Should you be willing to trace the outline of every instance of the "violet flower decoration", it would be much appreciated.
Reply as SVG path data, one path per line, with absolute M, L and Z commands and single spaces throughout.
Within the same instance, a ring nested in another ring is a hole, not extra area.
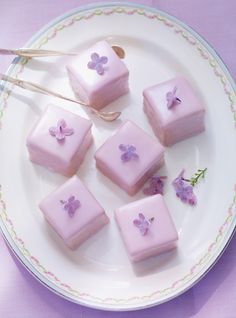
M 56 127 L 51 127 L 49 128 L 49 132 L 51 136 L 56 137 L 57 141 L 60 142 L 64 141 L 65 137 L 68 136 L 72 135 L 74 132 L 73 128 L 71 128 L 67 127 L 67 125 L 64 119 L 60 119 L 62 120 L 59 120 Z
M 102 56 L 100 57 L 98 53 L 95 52 L 91 54 L 91 61 L 88 62 L 87 66 L 89 69 L 96 70 L 99 75 L 103 75 L 104 73 L 104 66 L 102 66 L 108 62 L 108 58 L 106 56 Z
M 80 201 L 76 199 L 75 200 L 75 196 L 70 196 L 68 200 L 66 201 L 62 200 L 60 201 L 64 206 L 64 211 L 65 209 L 68 213 L 70 217 L 73 217 L 76 211 L 81 205 Z
M 152 218 L 148 220 L 146 220 L 145 216 L 141 213 L 139 213 L 138 216 L 139 218 L 134 220 L 133 223 L 139 230 L 141 235 L 143 236 L 146 235 L 152 222 L 154 221 L 154 218 Z
M 181 100 L 177 97 L 176 96 L 177 87 L 174 87 L 174 89 L 166 94 L 167 106 L 168 109 L 170 109 L 174 106 L 181 103 Z
M 124 162 L 127 162 L 131 160 L 137 160 L 139 157 L 137 153 L 136 152 L 136 147 L 135 147 L 132 145 L 127 145 L 121 144 L 120 143 L 119 148 L 123 153 L 121 156 L 121 160 Z
M 149 181 L 149 186 L 143 189 L 143 193 L 150 196 L 152 195 L 159 194 L 163 195 L 164 183 L 163 179 L 164 180 L 168 178 L 165 176 L 153 176 Z
M 186 182 L 183 177 L 185 170 L 182 170 L 178 177 L 172 182 L 172 184 L 176 193 L 176 196 L 183 202 L 188 204 L 192 206 L 196 205 L 197 201 L 197 199 L 194 193 L 193 192 L 193 187 Z

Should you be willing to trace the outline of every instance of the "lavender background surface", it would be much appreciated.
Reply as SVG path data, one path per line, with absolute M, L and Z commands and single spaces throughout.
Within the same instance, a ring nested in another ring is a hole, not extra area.
M 29 317 L 40 318 L 44 317 L 57 318 L 65 317 L 72 318 L 97 318 L 101 317 L 120 318 L 142 318 L 146 317 L 175 318 L 185 318 L 189 317 L 200 318 L 236 318 L 236 237 L 234 237 L 222 257 L 210 272 L 196 285 L 184 294 L 169 302 L 149 309 L 133 312 L 106 312 L 90 309 L 76 305 L 60 298 L 45 288 L 28 273 L 8 249 L 0 234 L 0 318 Z M 234 79 L 236 79 L 236 0 L 174 0 L 138 1 L 134 2 L 155 7 L 173 15 L 189 25 L 205 38 L 215 49 L 224 61 Z M 0 19 L 1 23 L 0 34 L 0 48 L 14 48 L 21 47 L 37 31 L 52 19 L 72 9 L 90 2 L 85 0 L 42 0 L 38 1 L 30 0 L 0 0 Z M 12 59 L 5 56 L 0 56 L 0 72 L 5 72 Z

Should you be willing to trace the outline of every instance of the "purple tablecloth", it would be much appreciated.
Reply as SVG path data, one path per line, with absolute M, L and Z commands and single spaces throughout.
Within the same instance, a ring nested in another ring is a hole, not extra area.
M 116 313 L 97 311 L 73 304 L 56 296 L 35 280 L 22 266 L 9 251 L 0 235 L 0 318 L 31 317 L 37 318 L 46 317 L 54 318 L 65 317 L 71 318 L 76 317 L 129 317 L 142 318 L 140 317 L 181 318 L 193 317 L 198 318 L 236 318 L 236 236 L 231 242 L 221 259 L 207 275 L 199 283 L 184 294 L 165 304 L 137 312 L 124 312 Z M 139 1 L 134 2 L 152 6 L 174 15 L 192 27 L 204 37 L 216 50 L 225 62 L 234 78 L 236 78 L 236 0 L 230 0 L 225 1 L 219 0 L 173 0 Z M 53 18 L 81 5 L 89 2 L 85 0 L 42 0 L 38 1 L 28 0 L 0 0 L 0 19 L 1 23 L 0 36 L 0 47 L 7 48 L 14 48 L 21 47 L 32 35 Z M 12 60 L 8 57 L 0 57 L 0 72 L 5 71 Z

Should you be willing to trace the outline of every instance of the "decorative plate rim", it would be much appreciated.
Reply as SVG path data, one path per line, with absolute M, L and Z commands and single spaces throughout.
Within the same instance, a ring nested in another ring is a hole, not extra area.
M 0 185 L 0 226 L 4 237 L 11 248 L 26 268 L 44 285 L 59 295 L 71 301 L 94 308 L 108 310 L 132 310 L 145 308 L 156 305 L 169 300 L 177 296 L 190 288 L 204 276 L 222 254 L 234 232 L 236 217 L 236 187 L 234 190 L 234 196 L 233 201 L 228 210 L 227 217 L 219 230 L 215 240 L 208 248 L 203 257 L 191 268 L 189 273 L 175 282 L 168 288 L 162 291 L 156 291 L 150 295 L 140 296 L 124 299 L 113 298 L 101 299 L 98 297 L 78 292 L 66 284 L 61 282 L 53 273 L 45 269 L 35 257 L 30 254 L 22 239 L 18 237 L 13 224 L 7 215 L 5 203 L 2 198 L 2 190 Z M 33 36 L 26 46 L 30 46 L 41 39 L 36 47 L 41 47 L 57 34 L 61 30 L 83 19 L 87 20 L 97 15 L 109 15 L 114 13 L 127 14 L 131 15 L 136 14 L 162 22 L 168 27 L 175 27 L 175 32 L 178 33 L 190 43 L 196 47 L 202 57 L 208 61 L 216 76 L 219 77 L 229 101 L 230 107 L 233 114 L 233 119 L 236 126 L 236 108 L 235 104 L 236 92 L 236 86 L 227 69 L 223 62 L 217 54 L 202 37 L 185 24 L 174 17 L 160 10 L 146 6 L 125 2 L 110 2 L 86 5 L 75 9 L 54 19 Z M 2 103 L 0 106 L 0 128 L 4 110 L 7 106 L 7 100 L 11 94 L 3 91 L 0 96 Z M 15 61 L 19 63 L 16 77 L 23 71 L 24 67 L 28 60 L 23 58 L 17 58 Z M 164 294 L 170 290 L 169 296 L 163 299 L 153 296 L 157 294 Z M 8 75 L 17 67 L 16 64 L 11 64 L 7 72 Z M 198 266 L 200 269 L 195 275 L 194 272 Z M 179 288 L 178 285 L 181 281 L 183 283 Z M 209 254 L 216 248 L 215 253 Z M 56 27 L 50 32 L 52 27 Z M 202 262 L 206 262 L 203 267 Z M 186 278 L 191 278 L 186 282 Z M 3 85 L 4 88 L 9 85 Z M 224 234 L 224 240 L 221 239 Z M 40 38 L 45 35 L 43 39 Z

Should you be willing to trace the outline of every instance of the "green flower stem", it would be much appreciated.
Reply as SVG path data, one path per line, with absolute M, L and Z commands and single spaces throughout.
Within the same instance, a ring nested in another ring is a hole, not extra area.
M 207 168 L 203 169 L 198 169 L 197 171 L 191 179 L 182 179 L 185 181 L 190 183 L 193 187 L 198 183 L 199 179 L 203 178 L 202 179 L 206 178 L 205 177 L 205 174 L 207 170 Z

